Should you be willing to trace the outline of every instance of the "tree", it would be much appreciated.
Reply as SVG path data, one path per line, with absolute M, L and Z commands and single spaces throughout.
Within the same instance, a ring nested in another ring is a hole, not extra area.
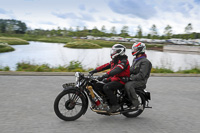
M 101 29 L 101 33 L 102 32 L 106 33 L 106 29 L 104 25 L 103 25 Z
M 101 36 L 105 36 L 106 34 L 106 29 L 104 25 L 103 25 L 101 29 Z
M 80 37 L 81 35 L 80 30 L 78 25 L 76 28 L 76 33 L 75 33 L 77 37 Z
M 56 33 L 57 36 L 62 36 L 62 31 L 60 27 L 58 25 Z
M 0 31 L 1 33 L 5 33 L 6 31 L 6 22 L 0 19 Z
M 78 25 L 76 28 L 76 32 L 79 32 L 80 30 Z
M 187 34 L 191 33 L 191 32 L 193 28 L 192 29 L 192 24 L 190 22 L 185 28 L 185 33 L 187 33 Z
M 116 27 L 114 26 L 112 27 L 111 28 L 111 33 L 112 35 L 116 35 L 117 34 L 116 29 Z
M 87 36 L 88 34 L 88 30 L 86 26 L 84 26 L 82 32 L 81 36 Z
M 71 26 L 68 31 L 73 32 L 73 28 Z
M 86 31 L 87 29 L 86 25 L 85 27 L 84 25 L 83 30 Z
M 128 34 L 129 30 L 128 32 L 128 26 L 123 26 L 121 30 L 120 36 L 124 37 L 129 36 Z
M 63 36 L 67 36 L 68 32 L 66 28 L 64 26 L 63 32 Z
M 137 35 L 135 35 L 139 38 L 142 38 L 142 29 L 140 25 L 138 25 Z
M 99 36 L 100 35 L 100 31 L 98 30 L 96 26 L 92 29 L 92 35 L 95 36 Z
M 26 24 L 25 23 L 18 20 L 11 19 L 13 20 L 5 19 L 0 19 L 0 32 L 4 33 L 8 32 L 6 33 L 15 33 L 24 34 L 26 32 L 27 28 Z
M 152 39 L 156 39 L 158 35 L 157 34 L 157 28 L 155 24 L 154 23 L 150 29 L 150 34 Z
M 167 39 L 171 38 L 172 34 L 172 27 L 169 25 L 167 25 L 164 30 L 164 35 L 165 35 Z
M 17 24 L 18 30 L 17 28 L 16 33 L 19 33 L 24 34 L 26 32 L 27 28 L 26 24 L 24 22 L 18 21 Z
M 68 31 L 68 36 L 74 36 L 73 28 L 71 26 Z

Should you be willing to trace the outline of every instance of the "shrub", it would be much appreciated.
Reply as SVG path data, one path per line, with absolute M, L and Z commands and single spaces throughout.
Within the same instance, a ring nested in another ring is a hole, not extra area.
M 34 65 L 29 62 L 19 62 L 21 63 L 17 63 L 17 69 L 15 70 L 20 71 L 35 71 L 35 70 L 37 66 L 38 65 Z
M 81 63 L 82 62 L 76 61 L 70 61 L 70 63 L 66 68 L 70 71 L 74 71 L 76 69 L 83 69 L 83 67 Z
M 10 71 L 10 67 L 8 66 L 4 67 L 0 66 L 0 71 Z

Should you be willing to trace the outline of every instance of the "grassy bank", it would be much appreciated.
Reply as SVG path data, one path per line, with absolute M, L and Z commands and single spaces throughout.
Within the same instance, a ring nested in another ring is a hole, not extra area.
M 25 40 L 19 38 L 11 37 L 0 37 L 0 43 L 6 43 L 10 45 L 23 45 L 21 44 L 25 45 L 23 44 L 29 44 L 29 42 Z
M 14 48 L 10 46 L 6 43 L 0 43 L 0 53 L 14 51 L 15 49 Z
M 67 37 L 40 37 L 42 38 L 38 38 L 36 41 L 46 42 L 57 43 L 67 43 L 73 41 L 74 41 L 74 39 Z
M 103 48 L 97 44 L 85 41 L 76 41 L 75 42 L 71 42 L 67 43 L 64 47 L 73 48 L 88 49 L 90 49 Z

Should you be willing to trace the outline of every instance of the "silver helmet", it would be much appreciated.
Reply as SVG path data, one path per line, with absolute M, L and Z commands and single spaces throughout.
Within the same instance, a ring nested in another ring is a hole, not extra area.
M 125 55 L 126 47 L 121 44 L 115 44 L 114 46 L 113 44 L 111 51 L 110 52 L 112 60 L 113 59 L 118 56 Z

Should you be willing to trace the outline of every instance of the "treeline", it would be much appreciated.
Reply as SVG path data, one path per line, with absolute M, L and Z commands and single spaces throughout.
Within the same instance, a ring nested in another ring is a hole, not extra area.
M 18 34 L 22 34 L 26 33 L 27 29 L 27 27 L 25 23 L 18 20 L 11 19 L 13 20 L 5 19 L 0 19 L 0 33 L 5 33 L 14 34 L 12 33 Z
M 0 19 L 0 33 L 15 34 L 25 34 L 37 36 L 48 36 L 46 37 L 57 36 L 76 37 L 85 37 L 89 35 L 97 37 L 106 37 L 119 36 L 129 38 L 133 38 L 131 37 L 138 38 L 158 39 L 183 38 L 181 39 L 200 39 L 200 33 L 192 32 L 193 28 L 191 23 L 187 24 L 184 30 L 186 32 L 183 34 L 173 34 L 173 28 L 169 25 L 166 26 L 162 35 L 160 35 L 159 36 L 157 27 L 154 23 L 150 28 L 150 29 L 149 33 L 144 35 L 142 29 L 142 28 L 139 24 L 136 31 L 136 33 L 134 36 L 130 36 L 131 28 L 130 30 L 128 26 L 123 26 L 120 31 L 120 33 L 117 33 L 116 27 L 114 26 L 109 29 L 106 29 L 106 26 L 103 25 L 99 30 L 96 26 L 92 29 L 87 29 L 87 27 L 82 27 L 81 29 L 78 25 L 76 28 L 69 27 L 71 28 L 62 28 L 62 30 L 59 26 L 57 29 L 48 30 L 40 29 L 33 29 L 35 30 L 28 29 L 25 23 L 18 20 L 16 20 Z

